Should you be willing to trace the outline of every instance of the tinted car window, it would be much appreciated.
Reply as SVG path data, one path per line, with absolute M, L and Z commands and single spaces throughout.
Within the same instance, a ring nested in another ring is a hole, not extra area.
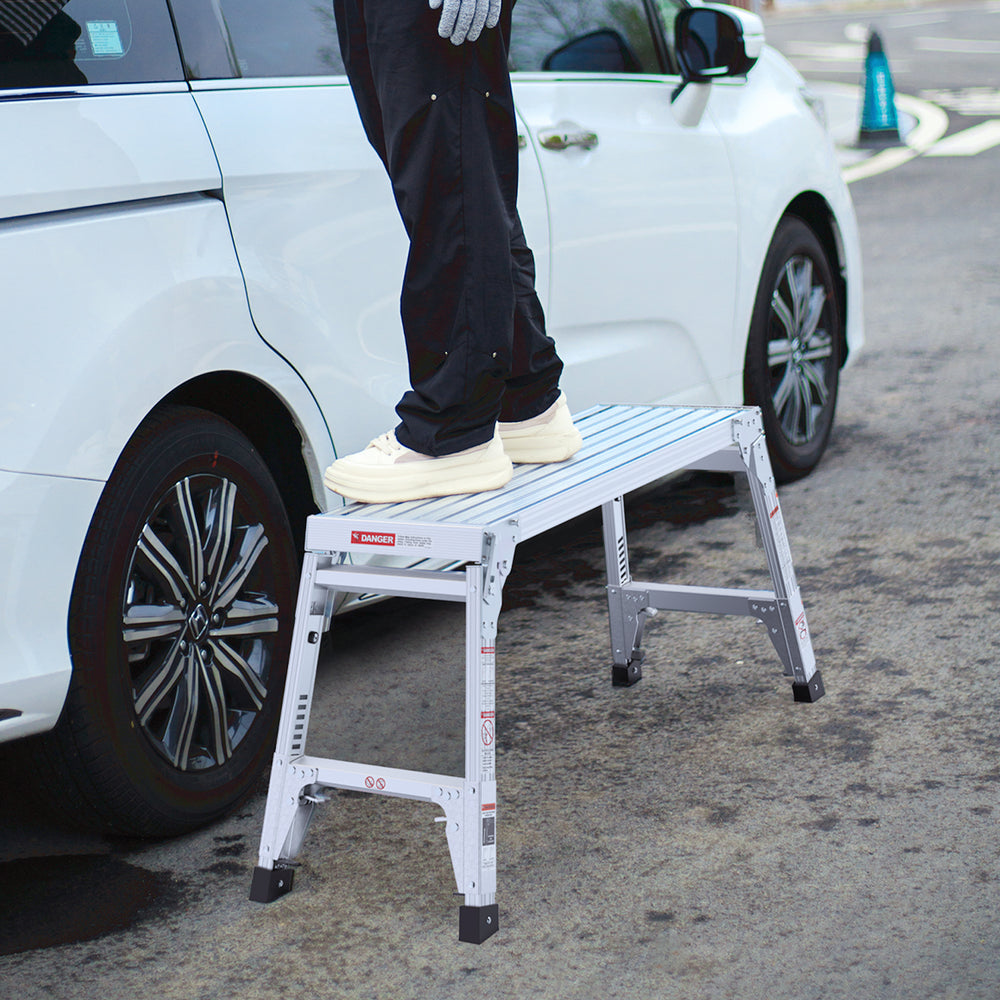
M 186 66 L 190 79 L 290 77 L 342 75 L 344 70 L 340 54 L 333 8 L 330 0 L 172 0 Z
M 512 70 L 530 71 L 616 73 L 658 73 L 662 71 L 644 0 L 579 0 L 571 4 L 562 0 L 518 0 L 512 14 L 511 65 Z
M 183 79 L 172 23 L 164 0 L 0 0 L 0 88 L 64 87 L 108 83 L 160 82 Z

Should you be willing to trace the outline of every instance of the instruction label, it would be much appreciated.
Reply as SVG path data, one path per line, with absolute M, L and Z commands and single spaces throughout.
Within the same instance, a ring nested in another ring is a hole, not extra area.
M 122 56 L 124 51 L 117 21 L 87 21 L 86 26 L 92 51 L 94 56 Z
M 483 782 L 481 786 L 482 802 L 480 809 L 480 827 L 481 835 L 479 857 L 482 891 L 487 892 L 494 892 L 496 887 L 496 829 L 497 811 L 495 782 Z
M 480 760 L 480 780 L 495 779 L 495 646 L 482 646 L 480 650 L 482 675 L 480 686 Z

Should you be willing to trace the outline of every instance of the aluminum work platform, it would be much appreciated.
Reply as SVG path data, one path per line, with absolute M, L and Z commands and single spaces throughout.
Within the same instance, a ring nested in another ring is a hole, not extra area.
M 294 867 L 313 811 L 330 787 L 425 801 L 440 807 L 459 895 L 465 895 L 459 919 L 459 940 L 481 943 L 498 927 L 496 843 L 499 834 L 496 758 L 495 642 L 503 588 L 518 543 L 598 507 L 602 509 L 614 685 L 629 686 L 641 678 L 643 624 L 648 615 L 664 610 L 751 616 L 763 623 L 791 682 L 795 701 L 815 701 L 823 694 L 767 452 L 759 410 L 747 408 L 612 406 L 599 406 L 574 417 L 585 444 L 574 458 L 560 465 L 520 465 L 508 487 L 496 492 L 393 504 L 357 504 L 309 518 L 286 687 L 251 899 L 268 903 L 292 889 Z M 336 593 L 373 594 L 465 602 L 466 611 L 465 775 L 447 776 L 308 756 L 306 742 L 321 634 L 328 627 Z M 629 568 L 624 496 L 672 473 L 690 468 L 746 474 L 773 589 L 764 591 L 683 586 L 633 581 Z M 417 563 L 460 567 L 455 569 L 390 568 L 351 561 L 372 554 L 410 557 Z

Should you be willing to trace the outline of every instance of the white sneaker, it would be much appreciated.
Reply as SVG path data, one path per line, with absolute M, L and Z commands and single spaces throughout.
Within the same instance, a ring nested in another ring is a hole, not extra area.
M 326 470 L 324 481 L 327 488 L 353 500 L 375 503 L 395 502 L 500 489 L 509 481 L 513 472 L 511 460 L 506 456 L 498 433 L 486 444 L 442 457 L 427 456 L 405 447 L 397 441 L 394 431 L 390 431 L 373 440 L 365 450 L 337 460 Z
M 578 451 L 582 444 L 582 437 L 573 423 L 564 392 L 560 394 L 559 399 L 543 413 L 524 421 L 498 423 L 498 429 L 505 451 L 513 462 L 526 464 L 539 463 L 553 463 L 565 461 Z

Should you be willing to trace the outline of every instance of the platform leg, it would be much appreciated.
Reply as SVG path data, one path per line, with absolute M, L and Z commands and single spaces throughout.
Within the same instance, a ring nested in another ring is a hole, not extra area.
M 306 552 L 298 595 L 289 662 L 275 751 L 272 763 L 258 858 L 251 885 L 250 899 L 259 902 L 271 902 L 292 889 L 293 875 L 291 861 L 300 849 L 316 803 L 304 797 L 303 791 L 311 782 L 309 773 L 295 767 L 295 761 L 304 754 L 321 638 L 328 619 L 333 594 L 314 584 L 318 561 L 316 553 Z
M 793 696 L 796 701 L 813 702 L 824 694 L 822 679 L 816 669 L 814 653 L 805 611 L 795 575 L 792 557 L 764 437 L 762 433 L 744 455 L 750 490 L 761 538 L 774 588 L 776 601 L 761 614 L 772 642 L 785 668 L 785 673 L 793 678 Z
M 509 539 L 494 539 L 481 565 L 467 566 L 466 633 L 466 691 L 465 768 L 463 826 L 463 861 L 459 878 L 459 890 L 466 898 L 459 915 L 459 941 L 480 944 L 498 930 L 497 883 L 497 827 L 495 645 L 503 585 L 513 557 L 514 537 Z
M 625 589 L 631 582 L 623 496 L 602 505 L 603 533 L 607 579 L 607 592 L 612 660 L 612 686 L 624 687 L 631 686 L 641 680 L 643 655 L 639 645 L 641 634 L 641 620 L 636 600 Z

